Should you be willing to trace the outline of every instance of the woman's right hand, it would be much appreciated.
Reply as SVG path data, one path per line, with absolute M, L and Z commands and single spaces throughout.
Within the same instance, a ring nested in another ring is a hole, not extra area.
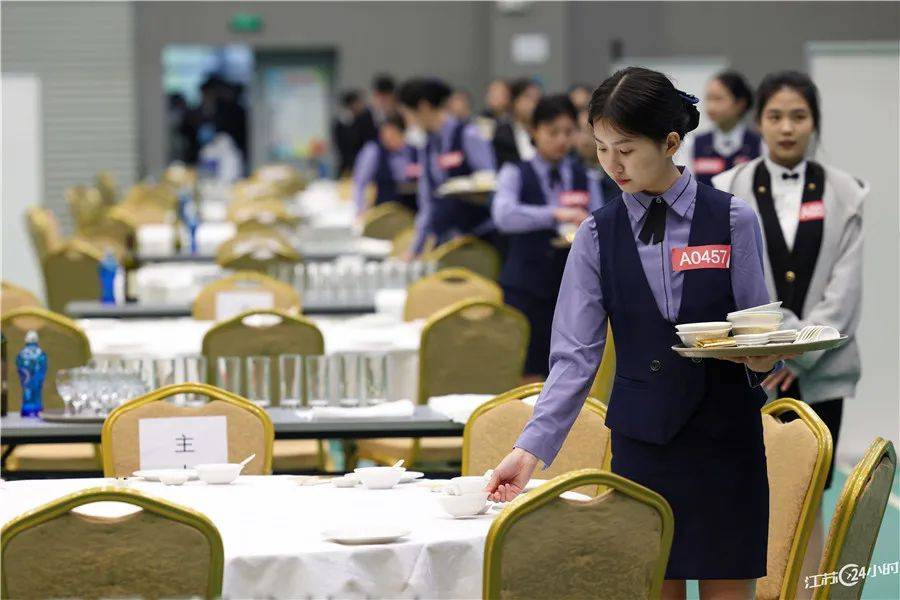
M 490 495 L 491 501 L 502 502 L 510 501 L 523 491 L 537 465 L 539 459 L 532 454 L 520 448 L 514 448 L 499 464 L 494 470 L 491 478 L 485 489 Z

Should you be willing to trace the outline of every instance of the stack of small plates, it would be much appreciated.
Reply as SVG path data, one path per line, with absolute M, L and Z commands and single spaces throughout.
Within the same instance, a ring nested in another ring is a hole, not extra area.
M 729 313 L 726 318 L 733 326 L 732 332 L 734 336 L 752 334 L 766 334 L 778 330 L 783 320 L 783 314 L 780 309 L 781 301 Z
M 685 346 L 689 347 L 696 346 L 698 341 L 712 339 L 727 337 L 732 328 L 731 322 L 702 322 L 676 325 L 676 331 Z

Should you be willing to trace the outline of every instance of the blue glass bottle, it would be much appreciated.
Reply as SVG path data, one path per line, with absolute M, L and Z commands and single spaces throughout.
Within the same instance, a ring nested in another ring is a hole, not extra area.
M 21 412 L 22 417 L 37 416 L 43 408 L 42 397 L 42 389 L 48 365 L 47 357 L 38 344 L 38 334 L 34 331 L 28 331 L 25 338 L 26 344 L 17 356 L 16 365 L 23 395 L 22 399 Z
M 101 302 L 105 304 L 115 304 L 116 300 L 115 293 L 115 281 L 119 265 L 114 253 L 107 248 L 98 268 L 101 287 Z
M 193 194 L 188 188 L 182 188 L 179 197 L 179 217 L 186 228 L 188 233 L 190 249 L 190 253 L 194 256 L 197 252 L 197 244 L 196 233 L 200 222 L 197 204 Z

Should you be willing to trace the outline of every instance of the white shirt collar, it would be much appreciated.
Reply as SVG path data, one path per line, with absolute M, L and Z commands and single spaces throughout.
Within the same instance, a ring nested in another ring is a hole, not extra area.
M 779 185 L 802 185 L 804 182 L 807 160 L 803 160 L 791 170 L 775 163 L 766 155 L 764 161 L 773 183 L 777 181 Z M 782 178 L 782 174 L 800 174 L 799 178 L 786 180 Z
M 716 148 L 728 149 L 731 152 L 735 152 L 741 147 L 746 129 L 746 125 L 743 122 L 738 124 L 726 133 L 717 128 L 713 128 L 713 143 Z

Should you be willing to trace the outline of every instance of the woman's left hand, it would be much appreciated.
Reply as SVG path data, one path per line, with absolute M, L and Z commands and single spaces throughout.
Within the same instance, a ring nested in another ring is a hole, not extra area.
M 788 390 L 796 378 L 796 376 L 787 366 L 766 377 L 762 384 L 763 389 L 774 390 L 780 387 L 780 391 L 784 392 Z

